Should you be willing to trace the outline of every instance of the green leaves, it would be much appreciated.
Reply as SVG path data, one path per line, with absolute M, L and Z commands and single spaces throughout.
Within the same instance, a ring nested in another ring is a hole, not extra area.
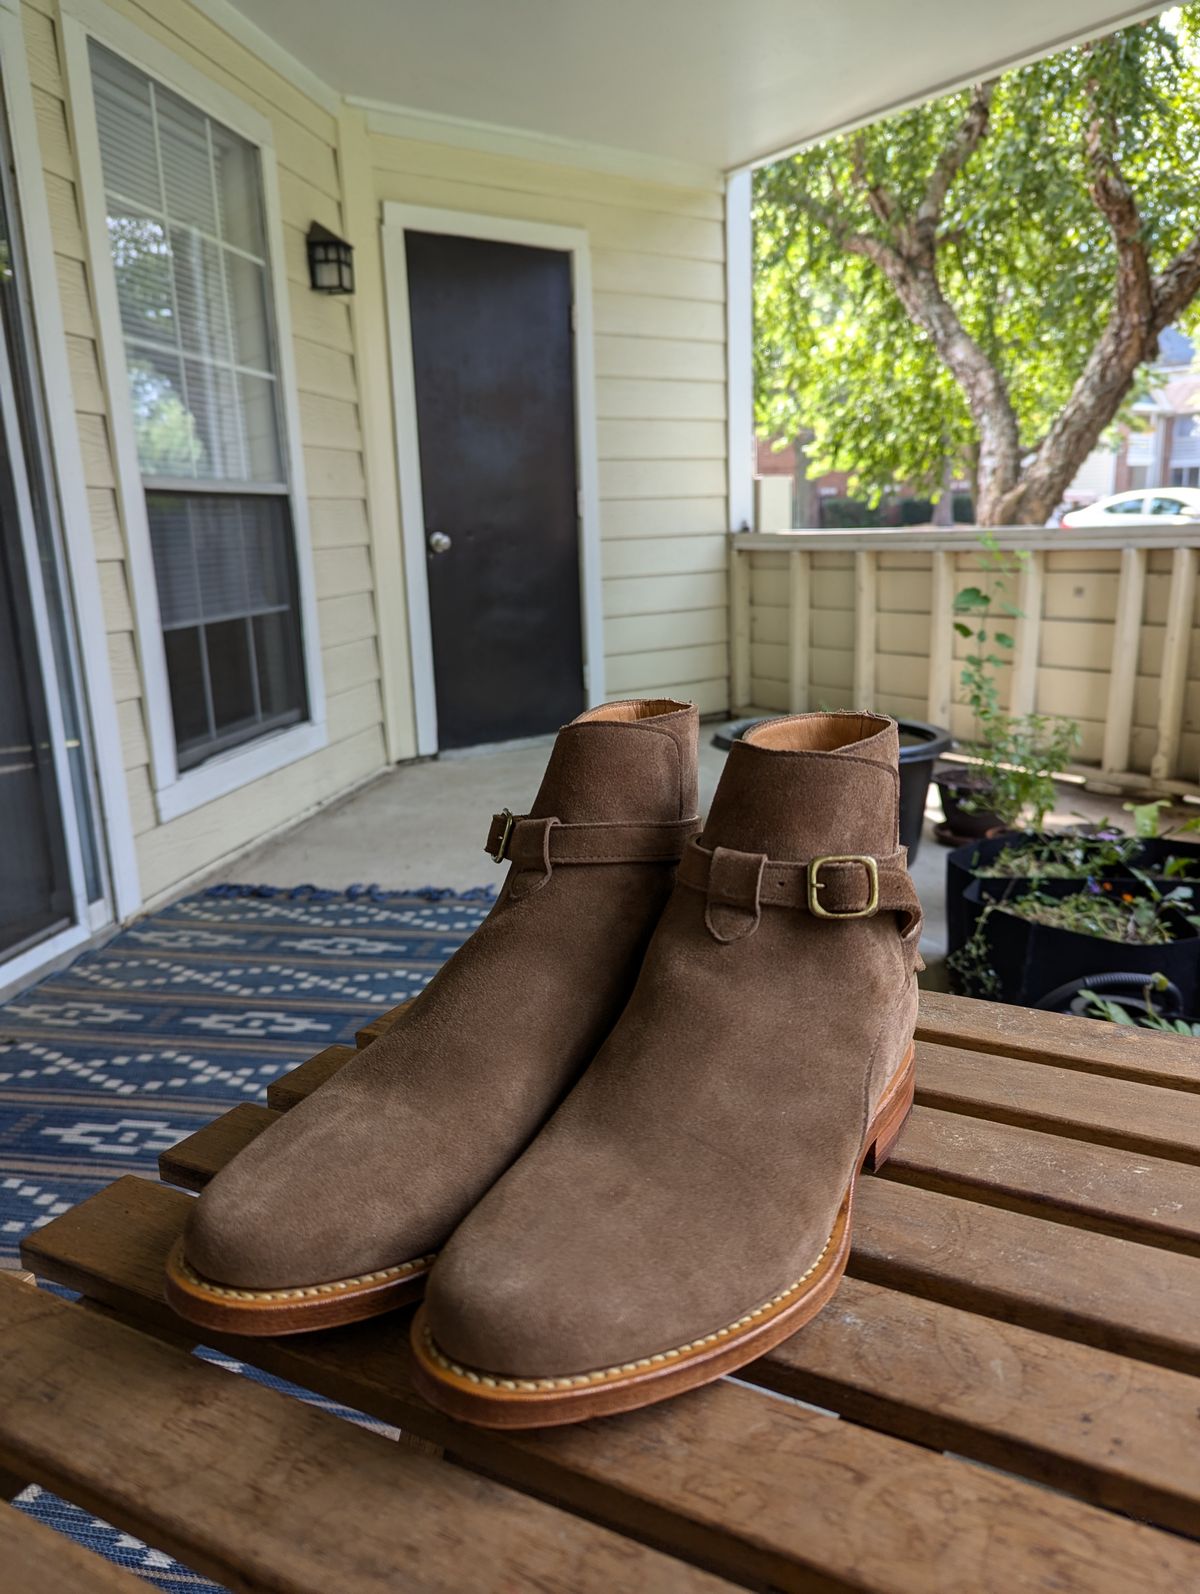
M 1189 6 L 1003 75 L 992 98 L 987 132 L 949 187 L 935 233 L 937 283 L 965 330 L 1000 374 L 1019 423 L 1021 448 L 1034 449 L 1064 405 L 1110 313 L 1115 289 L 1115 249 L 1108 225 L 1093 201 L 1086 138 L 1094 130 L 1134 192 L 1152 270 L 1159 272 L 1200 229 L 1200 0 Z M 980 440 L 962 392 L 873 259 L 846 246 L 856 236 L 893 248 L 902 240 L 971 102 L 966 90 L 823 144 L 758 171 L 755 178 L 757 423 L 769 435 L 809 436 L 809 473 L 848 469 L 852 495 L 873 498 L 900 485 L 926 495 L 941 488 L 945 461 L 972 479 Z M 1194 301 L 1181 318 L 1185 330 L 1200 326 L 1200 304 Z
M 1160 810 L 1171 807 L 1170 800 L 1160 799 L 1143 804 L 1125 803 L 1122 808 L 1133 816 L 1135 835 L 1142 838 L 1154 838 L 1159 834 Z

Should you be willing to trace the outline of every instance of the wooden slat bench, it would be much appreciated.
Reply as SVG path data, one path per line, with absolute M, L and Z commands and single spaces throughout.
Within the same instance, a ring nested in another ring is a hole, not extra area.
M 268 1107 L 239 1106 L 162 1157 L 163 1184 L 126 1177 L 37 1232 L 24 1247 L 26 1266 L 86 1298 L 72 1305 L 12 1281 L 0 1290 L 0 1469 L 56 1490 L 234 1589 L 291 1591 L 444 1590 L 853 1590 L 895 1594 L 1162 1594 L 1200 1591 L 1200 1047 L 1194 1042 L 926 994 L 918 1046 L 918 1107 L 884 1174 L 862 1181 L 851 1272 L 821 1317 L 737 1377 L 660 1406 L 572 1429 L 496 1434 L 451 1423 L 413 1392 L 404 1313 L 339 1331 L 274 1341 L 210 1338 L 216 1348 L 404 1430 L 401 1444 L 197 1360 L 161 1293 L 162 1266 L 196 1191 L 239 1149 L 354 1054 L 333 1046 L 272 1086 Z M 31 1587 L 61 1547 L 61 1587 L 123 1589 L 123 1574 L 71 1572 L 81 1553 L 0 1510 L 0 1558 L 10 1546 Z M 377 1020 L 359 1038 L 368 1045 L 385 1027 Z

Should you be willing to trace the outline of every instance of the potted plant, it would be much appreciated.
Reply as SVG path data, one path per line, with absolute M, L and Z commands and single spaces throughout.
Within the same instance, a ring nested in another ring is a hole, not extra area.
M 975 929 L 982 902 L 1004 898 L 1012 882 L 1046 883 L 1072 881 L 1079 890 L 1090 880 L 1114 882 L 1135 880 L 1142 874 L 1157 883 L 1200 881 L 1200 845 L 1184 838 L 1200 829 L 1200 819 L 1192 819 L 1160 835 L 1161 810 L 1171 805 L 1162 800 L 1141 804 L 1124 804 L 1125 811 L 1132 815 L 1132 835 L 1109 822 L 1052 832 L 1007 832 L 956 848 L 947 857 L 947 926 L 948 954 L 957 955 Z M 979 891 L 969 890 L 978 880 Z
M 1200 818 L 1193 818 L 1160 834 L 1163 801 L 1124 805 L 1133 818 L 1133 835 L 1109 825 L 1051 835 L 1014 835 L 978 843 L 968 866 L 959 855 L 954 864 L 967 878 L 948 902 L 957 912 L 948 925 L 954 942 L 947 962 L 956 988 L 963 993 L 1063 1011 L 1063 1002 L 1079 1004 L 1085 987 L 1116 1001 L 1112 992 L 1137 993 L 1150 981 L 1165 980 L 1175 1006 L 1173 1017 L 1200 1010 L 1200 914 L 1195 911 L 1200 882 L 1200 847 L 1185 838 L 1200 831 Z
M 1057 798 L 1054 775 L 1068 762 L 1078 740 L 1078 726 L 1062 717 L 1034 714 L 1015 716 L 1002 709 L 996 672 L 1007 663 L 1015 644 L 1007 625 L 1022 614 L 1008 596 L 1011 569 L 993 531 L 985 530 L 978 535 L 985 569 L 991 575 L 986 587 L 971 585 L 958 592 L 954 605 L 956 633 L 972 642 L 960 678 L 973 719 L 973 732 L 965 749 L 974 759 L 965 769 L 939 770 L 936 777 L 946 819 L 944 837 L 963 840 L 1018 828 L 1024 820 L 1039 830 Z M 1018 564 L 1029 554 L 1017 553 Z
M 957 989 L 963 993 L 1032 1007 L 1059 995 L 1069 986 L 1093 988 L 1118 974 L 1146 983 L 1161 977 L 1172 983 L 1187 1010 L 1195 1010 L 1200 998 L 1200 915 L 1193 911 L 1194 886 L 1169 879 L 1160 881 L 1131 866 L 1126 879 L 1010 878 L 999 890 L 983 876 L 976 879 L 964 895 L 976 913 L 972 933 L 948 962 Z

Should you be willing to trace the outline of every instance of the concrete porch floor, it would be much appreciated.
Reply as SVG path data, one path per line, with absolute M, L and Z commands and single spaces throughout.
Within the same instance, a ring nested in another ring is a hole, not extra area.
M 531 742 L 455 753 L 399 766 L 282 835 L 252 849 L 220 871 L 220 878 L 280 886 L 311 884 L 335 889 L 358 883 L 397 888 L 433 885 L 460 890 L 499 882 L 500 872 L 482 852 L 491 814 L 505 807 L 523 812 L 536 792 L 552 737 Z M 931 832 L 942 816 L 936 790 L 931 788 L 923 842 L 912 871 L 926 914 L 922 951 L 929 968 L 921 983 L 941 987 L 945 952 L 944 851 Z M 1051 826 L 1065 825 L 1077 819 L 1127 821 L 1119 797 L 1098 796 L 1064 783 Z M 700 793 L 702 812 L 707 810 L 726 756 L 711 743 L 720 721 L 701 726 Z

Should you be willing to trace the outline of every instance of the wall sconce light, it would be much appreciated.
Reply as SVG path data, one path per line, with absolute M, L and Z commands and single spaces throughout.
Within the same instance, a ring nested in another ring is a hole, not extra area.
M 311 287 L 316 291 L 328 294 L 352 294 L 354 290 L 353 247 L 319 224 L 314 222 L 307 233 L 307 251 Z

